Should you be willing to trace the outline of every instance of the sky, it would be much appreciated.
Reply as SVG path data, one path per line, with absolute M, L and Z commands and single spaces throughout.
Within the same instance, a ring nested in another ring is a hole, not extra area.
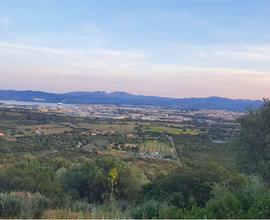
M 0 89 L 33 90 L 39 90 L 60 93 L 70 91 L 123 91 L 135 94 L 175 97 L 199 97 L 218 96 L 231 98 L 254 99 L 270 98 L 270 0 L 264 0 L 0 0 Z

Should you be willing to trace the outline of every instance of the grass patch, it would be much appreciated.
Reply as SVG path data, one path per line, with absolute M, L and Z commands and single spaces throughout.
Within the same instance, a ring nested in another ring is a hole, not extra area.
M 36 133 L 43 135 L 58 134 L 66 132 L 71 132 L 72 130 L 71 128 L 67 127 L 57 124 L 45 124 L 43 125 L 34 125 L 20 126 L 16 126 L 16 130 L 23 135 L 27 135 L 38 134 Z
M 158 152 L 162 155 L 167 155 L 172 156 L 174 155 L 174 151 L 172 147 L 171 147 L 169 143 L 156 141 L 157 140 L 148 140 L 141 143 L 140 148 L 141 151 L 144 152 Z
M 112 133 L 116 132 L 127 133 L 133 133 L 135 129 L 136 125 L 133 123 L 124 124 L 124 123 L 119 124 L 115 123 L 114 124 L 106 123 L 79 123 L 78 126 L 80 128 L 88 129 L 93 130 L 101 130 L 105 132 L 109 132 Z
M 198 129 L 194 128 L 186 128 L 168 127 L 164 126 L 150 125 L 145 125 L 143 128 L 144 132 L 162 133 L 166 133 L 170 135 L 197 135 L 201 132 Z

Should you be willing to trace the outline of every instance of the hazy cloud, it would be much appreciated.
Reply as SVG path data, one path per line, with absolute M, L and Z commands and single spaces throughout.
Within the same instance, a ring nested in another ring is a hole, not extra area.
M 189 96 L 209 96 L 214 95 L 227 96 L 236 98 L 240 95 L 244 98 L 261 98 L 270 92 L 270 73 L 266 70 L 260 70 L 245 68 L 233 68 L 224 66 L 188 65 L 174 63 L 156 62 L 151 52 L 140 50 L 131 50 L 127 51 L 121 50 L 98 49 L 88 50 L 71 50 L 32 45 L 5 43 L 0 43 L 0 84 L 1 88 L 18 88 L 25 89 L 30 88 L 40 90 L 60 91 L 79 90 L 105 90 L 109 91 L 120 90 L 141 94 L 182 97 Z M 237 47 L 213 46 L 206 54 L 206 48 L 196 48 L 195 51 L 202 53 L 205 57 L 204 59 L 214 60 L 214 56 L 219 56 L 223 59 L 231 54 L 235 54 L 231 59 L 238 60 L 237 53 L 243 53 L 242 59 L 263 60 L 268 59 L 268 48 L 264 47 L 249 47 L 245 48 Z M 194 56 L 194 50 L 189 56 Z

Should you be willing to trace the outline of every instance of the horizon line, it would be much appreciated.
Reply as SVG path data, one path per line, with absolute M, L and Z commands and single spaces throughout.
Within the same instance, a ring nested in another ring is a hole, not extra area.
M 238 100 L 255 101 L 262 101 L 265 99 L 269 99 L 267 98 L 256 99 L 248 98 L 232 98 L 215 95 L 203 97 L 197 97 L 193 96 L 189 97 L 176 97 L 168 96 L 152 95 L 140 94 L 132 93 L 124 91 L 118 90 L 114 91 L 98 90 L 91 90 L 93 91 L 85 90 L 74 90 L 63 92 L 58 92 L 43 90 L 25 89 L 18 89 L 20 90 L 12 89 L 0 89 L 0 91 L 6 91 L 25 92 L 39 92 L 56 94 L 61 95 L 61 94 L 76 93 L 93 93 L 97 92 L 109 94 L 118 93 L 124 93 L 130 95 L 136 96 L 155 97 L 163 98 L 180 99 L 201 99 L 214 98 L 218 98 L 234 100 Z

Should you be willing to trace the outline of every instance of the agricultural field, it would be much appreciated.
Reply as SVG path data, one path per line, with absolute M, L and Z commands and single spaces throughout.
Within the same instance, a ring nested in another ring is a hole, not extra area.
M 102 123 L 80 123 L 78 124 L 78 128 L 88 129 L 94 131 L 102 131 L 105 133 L 133 133 L 136 126 L 136 124 L 134 123 L 114 123 L 104 122 Z
M 210 152 L 209 149 L 219 148 L 223 148 L 223 142 L 232 137 L 238 127 L 230 125 L 217 127 L 202 125 L 198 126 L 191 123 L 167 123 L 161 122 L 102 120 L 90 120 L 78 117 L 70 117 L 58 115 L 38 114 L 30 112 L 18 111 L 11 111 L 3 110 L 0 115 L 0 135 L 0 144 L 4 146 L 0 149 L 3 152 L 27 153 L 30 151 L 33 153 L 42 155 L 51 153 L 68 151 L 77 152 L 88 157 L 92 157 L 97 154 L 111 155 L 123 158 L 130 157 L 128 158 L 163 160 L 184 160 L 187 158 L 197 158 L 197 155 L 206 155 Z
M 27 126 L 20 125 L 15 127 L 16 131 L 21 134 L 21 136 L 38 134 L 42 135 L 59 134 L 72 131 L 72 129 L 66 126 L 65 126 L 58 124 L 46 124 L 42 125 L 25 125 Z
M 161 133 L 165 133 L 171 135 L 197 135 L 201 132 L 196 128 L 187 128 L 181 127 L 183 128 L 167 126 L 153 125 L 146 125 L 144 126 L 143 127 L 143 131 L 146 132 Z
M 159 153 L 160 156 L 175 157 L 176 157 L 175 151 L 173 147 L 169 144 L 171 143 L 161 142 L 160 142 L 156 140 L 149 140 L 142 142 L 140 145 L 140 151 L 144 153 Z

